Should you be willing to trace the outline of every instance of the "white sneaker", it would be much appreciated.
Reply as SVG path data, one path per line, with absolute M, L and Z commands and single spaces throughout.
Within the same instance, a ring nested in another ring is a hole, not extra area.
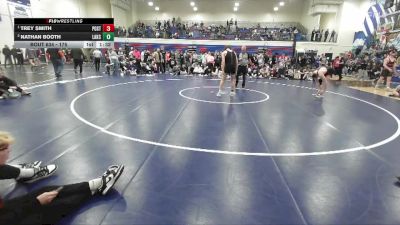
M 54 174 L 57 169 L 57 166 L 55 165 L 49 165 L 45 166 L 33 167 L 34 171 L 34 175 L 32 177 L 28 178 L 24 178 L 18 179 L 19 182 L 30 183 L 43 179 L 50 176 Z
M 124 165 L 111 165 L 107 170 L 101 177 L 102 181 L 102 185 L 101 186 L 98 190 L 100 194 L 105 195 L 108 193 L 108 192 L 114 185 L 121 175 L 124 169 Z
M 323 95 L 316 94 L 315 97 L 318 98 L 323 98 Z
M 231 91 L 230 94 L 231 97 L 235 96 L 237 94 L 233 91 Z
M 216 96 L 219 97 L 221 97 L 224 93 L 223 92 L 219 90 Z

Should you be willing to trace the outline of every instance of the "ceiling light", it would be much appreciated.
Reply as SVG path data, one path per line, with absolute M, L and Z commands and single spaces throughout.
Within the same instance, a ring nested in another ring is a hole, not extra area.
M 149 2 L 148 3 L 149 6 L 153 6 L 154 3 L 151 1 Z
M 235 5 L 235 7 L 238 7 L 239 6 L 239 2 L 236 2 Z
M 282 1 L 278 4 L 281 6 L 284 6 L 285 4 L 286 3 Z
M 234 7 L 234 11 L 238 11 L 238 7 Z
M 278 11 L 279 8 L 278 7 L 274 7 L 274 11 Z
M 191 6 L 195 6 L 195 2 L 191 2 L 190 4 Z
M 160 8 L 156 6 L 155 9 L 157 11 L 161 10 L 160 9 Z
M 193 10 L 196 11 L 199 9 L 197 7 L 193 7 Z

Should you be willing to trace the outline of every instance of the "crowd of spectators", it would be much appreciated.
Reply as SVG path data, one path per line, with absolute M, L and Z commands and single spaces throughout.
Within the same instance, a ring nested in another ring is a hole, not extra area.
M 221 51 L 199 53 L 190 51 L 183 51 L 179 50 L 173 51 L 166 51 L 159 49 L 153 52 L 147 50 L 141 51 L 132 48 L 127 51 L 121 48 L 117 50 L 111 50 L 106 54 L 107 62 L 107 71 L 110 75 L 112 71 L 120 71 L 122 75 L 128 74 L 131 75 L 137 75 L 167 73 L 174 75 L 212 76 L 217 77 L 221 75 Z M 248 75 L 256 78 L 288 78 L 288 74 L 287 70 L 291 64 L 291 57 L 277 54 L 273 55 L 262 52 L 250 55 L 248 70 Z
M 294 58 L 287 55 L 272 54 L 267 51 L 263 51 L 253 54 L 249 54 L 248 73 L 249 76 L 261 78 L 286 78 L 291 79 L 307 77 L 305 74 L 310 73 L 321 65 L 325 65 L 333 69 L 339 80 L 344 76 L 350 76 L 362 80 L 374 80 L 380 76 L 383 65 L 383 60 L 386 56 L 385 51 L 377 46 L 366 50 L 357 50 L 344 53 L 334 57 L 330 55 L 311 53 L 300 54 Z M 106 61 L 106 67 L 108 72 L 121 70 L 122 73 L 133 75 L 160 73 L 170 73 L 174 75 L 182 75 L 217 76 L 220 74 L 221 56 L 221 52 L 200 52 L 185 50 L 166 51 L 159 49 L 154 51 L 146 50 L 141 51 L 137 49 L 127 47 L 116 50 L 109 50 L 102 61 Z M 6 45 L 2 50 L 5 59 L 4 66 L 8 63 L 22 65 L 24 60 L 23 54 L 24 50 L 17 48 L 10 48 Z M 40 55 L 40 50 L 31 51 L 28 48 L 25 52 L 31 63 L 31 59 L 36 58 Z M 66 59 L 71 58 L 71 50 L 66 48 L 65 53 Z M 94 57 L 87 57 L 88 61 Z M 397 63 L 400 66 L 400 57 Z
M 272 54 L 267 51 L 262 51 L 253 54 L 249 54 L 248 71 L 247 76 L 255 78 L 271 78 L 298 79 L 311 79 L 311 75 L 314 70 L 323 64 L 334 71 L 335 79 L 342 80 L 343 76 L 347 76 L 362 80 L 376 80 L 381 73 L 383 61 L 385 54 L 382 50 L 371 50 L 360 53 L 358 52 L 347 52 L 334 57 L 330 55 L 320 54 L 300 54 L 295 57 L 283 54 Z M 217 77 L 221 75 L 221 52 L 217 51 L 213 52 L 204 52 L 200 53 L 186 50 L 166 51 L 159 49 L 152 51 L 146 50 L 142 51 L 132 48 L 112 50 L 105 54 L 107 61 L 106 67 L 109 74 L 113 71 L 117 71 L 125 75 L 168 74 L 177 75 L 204 76 Z
M 295 26 L 286 26 L 282 24 L 278 27 L 274 26 L 274 27 L 261 26 L 260 23 L 247 27 L 239 26 L 237 20 L 230 19 L 226 21 L 226 24 L 206 24 L 203 22 L 183 22 L 174 18 L 172 20 L 156 21 L 151 24 L 145 24 L 144 22 L 140 21 L 126 29 L 125 27 L 116 27 L 116 37 L 127 37 L 150 38 L 179 39 L 197 39 L 220 40 L 244 40 L 277 41 L 292 41 L 296 36 L 299 40 L 302 36 L 300 32 Z

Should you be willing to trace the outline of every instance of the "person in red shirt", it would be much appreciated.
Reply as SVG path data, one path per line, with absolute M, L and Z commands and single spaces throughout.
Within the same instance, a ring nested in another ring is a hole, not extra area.
M 342 66 L 344 64 L 340 62 L 342 61 L 341 57 L 337 56 L 334 60 L 332 64 L 333 68 L 335 72 L 336 73 L 334 74 L 339 76 L 339 82 L 342 78 Z

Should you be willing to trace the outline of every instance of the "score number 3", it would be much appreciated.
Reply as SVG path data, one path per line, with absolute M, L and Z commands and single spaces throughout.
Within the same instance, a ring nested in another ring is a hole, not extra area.
M 114 32 L 114 24 L 103 24 L 103 32 Z

